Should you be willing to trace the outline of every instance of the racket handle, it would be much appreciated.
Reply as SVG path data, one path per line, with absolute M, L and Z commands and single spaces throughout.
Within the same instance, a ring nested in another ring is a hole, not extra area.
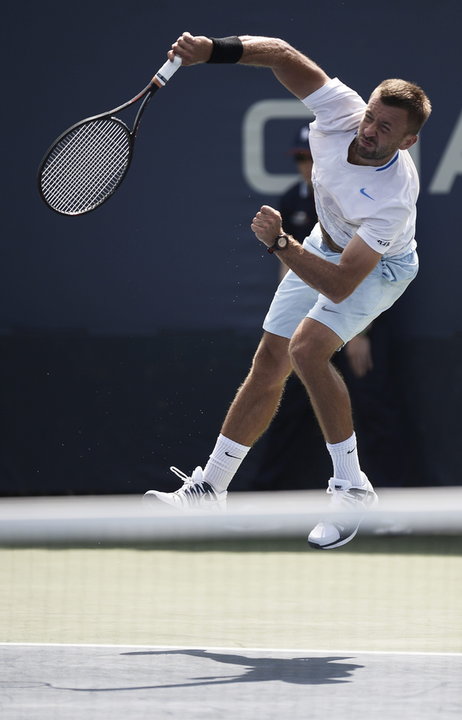
M 151 81 L 156 84 L 160 87 L 164 86 L 173 75 L 179 68 L 181 66 L 182 60 L 177 54 L 173 61 L 167 60 L 161 68 L 157 72 Z

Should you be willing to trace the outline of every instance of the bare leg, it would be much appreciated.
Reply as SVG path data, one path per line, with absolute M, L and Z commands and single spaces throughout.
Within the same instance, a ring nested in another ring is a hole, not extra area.
M 286 380 L 292 369 L 288 352 L 289 340 L 285 338 L 265 332 L 255 354 L 250 371 L 242 385 L 239 389 L 228 411 L 221 430 L 222 435 L 244 446 L 251 447 L 268 427 L 278 407 Z
M 350 398 L 348 390 L 342 378 L 330 361 L 333 354 L 342 344 L 342 340 L 328 327 L 310 318 L 306 318 L 298 327 L 290 344 L 290 355 L 294 369 L 304 384 L 310 397 L 311 402 L 326 442 L 331 444 L 343 442 L 354 433 Z
M 357 533 L 363 514 L 377 502 L 377 497 L 371 484 L 360 468 L 349 394 L 345 383 L 331 363 L 331 357 L 343 342 L 328 326 L 306 317 L 296 330 L 290 345 L 290 356 L 295 370 L 304 383 L 309 395 L 333 462 L 333 476 L 329 481 L 328 490 L 338 509 L 341 505 L 350 511 L 353 507 L 358 512 L 355 518 L 338 522 L 334 520 L 320 521 L 309 534 L 308 541 L 312 547 L 324 549 L 332 549 L 348 543 Z

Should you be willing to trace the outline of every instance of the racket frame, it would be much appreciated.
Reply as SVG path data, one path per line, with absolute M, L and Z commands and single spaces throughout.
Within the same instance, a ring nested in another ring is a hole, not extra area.
M 164 86 L 181 64 L 181 59 L 177 55 L 173 61 L 167 61 L 157 72 L 147 86 L 128 101 L 117 107 L 110 110 L 81 120 L 68 128 L 56 138 L 47 150 L 40 163 L 37 174 L 38 191 L 42 199 L 48 207 L 59 215 L 72 216 L 84 215 L 95 210 L 108 200 L 120 186 L 126 176 L 132 161 L 134 149 L 134 143 L 140 122 L 147 105 L 157 90 Z M 127 134 L 129 145 L 128 161 L 123 172 L 112 189 L 102 201 L 87 210 L 80 212 L 64 212 L 50 205 L 45 196 L 42 187 L 42 176 L 43 170 L 54 148 L 69 134 L 89 123 L 104 119 L 109 119 L 123 127 Z M 114 115 L 127 109 L 142 99 L 141 104 L 137 111 L 131 130 L 123 120 Z

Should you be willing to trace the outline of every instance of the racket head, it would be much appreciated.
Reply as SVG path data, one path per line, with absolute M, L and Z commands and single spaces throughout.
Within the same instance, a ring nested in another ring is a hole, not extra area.
M 133 137 L 125 123 L 116 117 L 108 116 L 100 116 L 84 120 L 71 127 L 59 136 L 46 153 L 39 167 L 38 174 L 38 184 L 41 197 L 50 208 L 60 214 L 73 216 L 87 213 L 97 208 L 112 196 L 123 180 L 130 165 L 133 149 Z

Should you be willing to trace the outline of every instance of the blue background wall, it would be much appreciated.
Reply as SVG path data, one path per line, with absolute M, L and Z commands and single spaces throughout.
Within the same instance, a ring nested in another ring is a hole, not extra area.
M 367 97 L 381 78 L 399 76 L 419 82 L 429 94 L 435 110 L 422 133 L 417 160 L 421 176 L 418 228 L 421 271 L 417 280 L 393 312 L 402 385 L 400 397 L 418 467 L 410 483 L 458 484 L 454 445 L 460 423 L 461 269 L 460 212 L 462 193 L 462 121 L 460 95 L 460 32 L 462 13 L 459 0 L 391 0 L 383 7 L 361 0 L 280 3 L 235 1 L 231 9 L 208 2 L 150 2 L 146 0 L 83 2 L 69 10 L 63 2 L 11 4 L 4 12 L 3 148 L 0 337 L 5 394 L 2 492 L 139 491 L 146 482 L 167 472 L 165 465 L 185 463 L 185 471 L 205 460 L 228 402 L 250 361 L 260 324 L 277 279 L 276 263 L 260 248 L 249 229 L 250 219 L 262 202 L 277 203 L 277 195 L 252 182 L 245 170 L 245 127 L 257 102 L 292 100 L 267 69 L 207 66 L 181 69 L 150 105 L 143 120 L 130 173 L 118 194 L 99 210 L 81 218 L 60 217 L 47 209 L 37 195 L 34 176 L 42 155 L 55 136 L 78 119 L 113 107 L 139 91 L 163 62 L 168 47 L 184 29 L 203 35 L 257 34 L 283 37 Z M 262 129 L 265 173 L 279 188 L 294 170 L 286 151 L 300 118 L 270 116 Z M 255 468 L 250 460 L 237 485 L 248 486 Z

